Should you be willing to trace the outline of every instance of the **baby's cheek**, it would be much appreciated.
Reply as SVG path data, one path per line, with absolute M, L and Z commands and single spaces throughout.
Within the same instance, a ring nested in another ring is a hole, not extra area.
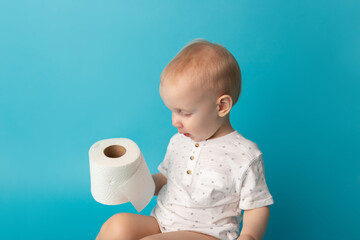
M 192 127 L 193 123 L 192 119 L 190 118 L 186 118 L 188 119 L 183 119 L 182 124 L 183 122 L 184 128 L 188 131 L 190 131 Z

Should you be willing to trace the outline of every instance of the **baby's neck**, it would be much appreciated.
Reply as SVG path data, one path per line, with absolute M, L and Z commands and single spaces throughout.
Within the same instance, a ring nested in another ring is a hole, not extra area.
M 213 136 L 208 139 L 212 139 L 220 137 L 228 134 L 234 131 L 233 127 L 231 125 L 229 118 L 227 118 L 224 122 L 222 126 L 215 132 Z

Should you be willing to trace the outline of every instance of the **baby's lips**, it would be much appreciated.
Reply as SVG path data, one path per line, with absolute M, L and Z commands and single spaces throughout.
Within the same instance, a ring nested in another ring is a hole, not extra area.
M 191 134 L 182 132 L 178 130 L 179 134 L 183 134 L 184 136 L 189 137 L 191 136 Z

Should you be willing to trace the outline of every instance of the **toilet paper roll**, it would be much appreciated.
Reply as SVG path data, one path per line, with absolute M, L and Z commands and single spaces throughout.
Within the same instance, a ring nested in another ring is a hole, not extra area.
M 89 151 L 90 172 L 91 182 L 91 192 L 95 200 L 103 204 L 110 205 L 115 205 L 125 203 L 130 201 L 135 208 L 139 212 L 148 204 L 154 195 L 155 189 L 155 184 L 151 174 L 140 150 L 136 143 L 129 139 L 125 138 L 113 138 L 111 139 L 105 139 L 97 142 L 92 145 Z

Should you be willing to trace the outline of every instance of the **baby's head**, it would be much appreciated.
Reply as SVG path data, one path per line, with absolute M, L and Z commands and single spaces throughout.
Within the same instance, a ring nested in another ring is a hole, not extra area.
M 194 40 L 184 47 L 165 68 L 162 73 L 160 79 L 160 94 L 165 104 L 172 112 L 172 117 L 173 125 L 178 128 L 179 133 L 183 133 L 186 136 L 190 137 L 195 141 L 199 141 L 219 137 L 228 133 L 232 128 L 229 119 L 229 114 L 232 107 L 237 101 L 239 97 L 241 89 L 241 75 L 239 65 L 231 53 L 222 46 L 218 44 L 214 44 L 204 40 Z

